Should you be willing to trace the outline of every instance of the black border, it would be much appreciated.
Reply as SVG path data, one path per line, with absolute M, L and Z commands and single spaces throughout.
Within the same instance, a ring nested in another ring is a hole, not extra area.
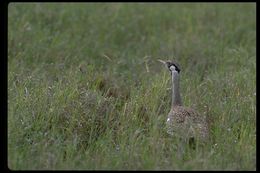
M 0 90 L 2 91 L 2 97 L 1 102 L 2 100 L 1 107 L 2 113 L 1 118 L 2 116 L 1 125 L 1 139 L 1 150 L 2 148 L 1 155 L 2 158 L 1 163 L 1 168 L 5 171 L 9 170 L 8 166 L 8 162 L 7 151 L 8 150 L 7 141 L 8 132 L 7 131 L 7 112 L 8 108 L 7 104 L 8 99 L 7 95 L 8 89 L 7 91 L 8 84 L 7 71 L 8 65 L 7 61 L 8 57 L 7 51 L 8 53 L 8 39 L 7 41 L 8 35 L 7 27 L 8 23 L 8 16 L 7 18 L 8 12 L 8 3 L 4 1 L 3 3 L 4 5 L 0 7 L 1 15 L 2 27 L 1 27 L 2 39 L 0 40 L 4 41 L 2 48 L 3 50 L 1 51 L 3 55 L 2 57 L 2 61 L 1 65 L 2 75 L 1 74 L 2 80 L 2 85 L 5 89 L 6 86 L 6 90 L 4 89 Z

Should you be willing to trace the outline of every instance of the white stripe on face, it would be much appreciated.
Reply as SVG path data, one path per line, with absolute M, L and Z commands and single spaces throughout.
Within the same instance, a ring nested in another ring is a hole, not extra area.
M 170 67 L 171 72 L 172 71 L 176 71 L 176 69 L 174 65 L 173 65 L 171 66 Z

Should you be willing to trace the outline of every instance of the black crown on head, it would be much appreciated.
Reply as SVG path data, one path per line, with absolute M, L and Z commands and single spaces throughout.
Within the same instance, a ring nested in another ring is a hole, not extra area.
M 170 61 L 166 61 L 166 64 L 169 70 L 171 71 L 170 68 L 172 66 L 174 66 L 177 72 L 180 73 L 180 69 L 179 65 L 175 62 Z

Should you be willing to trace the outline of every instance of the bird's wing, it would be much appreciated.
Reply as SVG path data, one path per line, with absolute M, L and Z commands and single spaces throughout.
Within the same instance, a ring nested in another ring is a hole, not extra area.
M 191 108 L 184 107 L 180 106 L 173 108 L 172 110 L 169 114 L 168 117 L 170 117 L 170 121 L 168 123 L 168 127 L 172 130 L 170 131 L 178 133 L 182 136 L 195 136 L 195 134 L 199 134 L 203 136 L 207 133 L 208 129 L 207 124 L 204 118 L 197 113 L 196 111 Z
M 196 119 L 194 118 L 198 117 L 198 113 L 192 109 L 191 108 L 187 108 L 182 106 L 177 106 L 173 108 L 169 115 L 169 117 L 172 117 L 175 122 L 178 123 L 183 123 L 187 118 L 192 119 Z

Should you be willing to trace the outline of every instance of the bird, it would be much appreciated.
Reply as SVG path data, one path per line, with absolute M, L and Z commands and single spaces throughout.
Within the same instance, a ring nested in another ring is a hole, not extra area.
M 208 140 L 209 138 L 209 128 L 206 117 L 204 116 L 203 116 L 193 109 L 189 107 L 183 106 L 182 100 L 180 92 L 180 67 L 178 63 L 174 61 L 170 61 L 170 60 L 165 61 L 158 59 L 159 62 L 163 63 L 170 72 L 171 73 L 172 83 L 172 100 L 170 112 L 168 114 L 166 124 L 167 133 L 172 136 L 176 136 L 190 142 L 192 140 L 200 141 L 204 142 Z

